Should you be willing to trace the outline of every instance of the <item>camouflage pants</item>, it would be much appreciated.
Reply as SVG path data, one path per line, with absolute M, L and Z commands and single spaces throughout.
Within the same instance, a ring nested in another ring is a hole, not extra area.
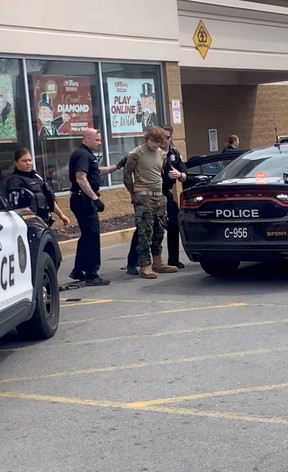
M 143 195 L 136 195 L 135 201 L 134 205 L 135 209 L 135 222 L 138 232 L 138 243 L 137 245 L 138 261 L 140 268 L 151 264 L 151 255 L 161 255 L 162 251 L 162 243 L 164 235 L 164 227 L 167 223 L 166 210 L 167 201 L 164 195 L 157 196 Z

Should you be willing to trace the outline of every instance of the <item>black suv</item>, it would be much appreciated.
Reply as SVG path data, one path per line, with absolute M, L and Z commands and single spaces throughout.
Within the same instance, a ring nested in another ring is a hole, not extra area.
M 0 336 L 4 335 L 13 328 L 17 328 L 18 332 L 30 338 L 46 339 L 52 337 L 58 328 L 59 318 L 59 291 L 57 273 L 61 263 L 61 253 L 56 239 L 51 229 L 30 209 L 35 203 L 33 194 L 24 189 L 17 192 L 9 203 L 0 193 Z

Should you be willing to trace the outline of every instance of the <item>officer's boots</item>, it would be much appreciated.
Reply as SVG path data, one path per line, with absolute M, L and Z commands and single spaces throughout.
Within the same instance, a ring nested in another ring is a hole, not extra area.
M 153 255 L 153 262 L 152 269 L 154 272 L 161 273 L 174 273 L 178 271 L 178 268 L 175 266 L 165 264 L 162 259 L 161 255 L 156 255 L 158 256 Z
M 157 273 L 152 270 L 152 268 L 151 264 L 143 267 L 140 267 L 140 277 L 142 278 L 149 279 L 153 279 L 157 278 Z

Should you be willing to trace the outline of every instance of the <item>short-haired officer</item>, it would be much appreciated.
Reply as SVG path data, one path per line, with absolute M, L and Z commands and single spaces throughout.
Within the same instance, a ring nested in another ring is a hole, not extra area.
M 222 151 L 223 152 L 234 150 L 238 149 L 240 144 L 240 140 L 238 136 L 236 135 L 230 135 L 228 140 L 228 144 L 226 145 Z
M 101 143 L 101 133 L 99 129 L 88 128 L 83 135 L 82 143 L 79 148 L 72 153 L 69 163 L 69 176 L 71 183 L 71 190 L 70 207 L 76 218 L 81 232 L 81 235 L 78 241 L 74 267 L 69 277 L 75 280 L 85 280 L 87 286 L 94 286 L 109 285 L 110 281 L 99 277 L 98 273 L 101 263 L 99 217 L 98 212 L 104 211 L 104 204 L 100 199 L 99 189 L 100 187 L 100 176 L 109 174 L 122 168 L 125 164 L 127 158 L 125 157 L 116 165 L 114 164 L 109 166 L 99 167 L 97 158 L 92 153 L 100 149 Z

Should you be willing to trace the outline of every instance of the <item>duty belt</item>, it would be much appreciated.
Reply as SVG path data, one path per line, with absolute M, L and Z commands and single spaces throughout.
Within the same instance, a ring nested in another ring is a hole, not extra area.
M 156 191 L 145 190 L 141 191 L 136 191 L 135 193 L 138 195 L 144 195 L 155 196 L 159 196 L 163 195 L 162 191 Z
M 73 195 L 81 195 L 79 196 L 83 195 L 87 195 L 81 190 L 75 192 L 74 191 L 70 191 L 70 194 Z M 99 191 L 95 191 L 96 195 L 99 197 L 100 197 L 100 193 Z

